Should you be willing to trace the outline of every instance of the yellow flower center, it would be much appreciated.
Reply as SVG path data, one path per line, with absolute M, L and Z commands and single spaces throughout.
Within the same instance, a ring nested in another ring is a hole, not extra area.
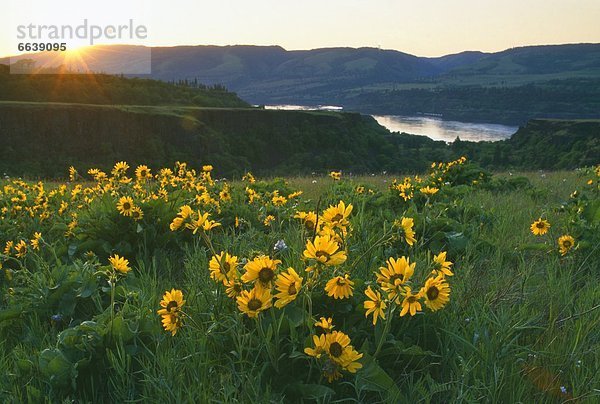
M 131 204 L 128 202 L 124 202 L 122 206 L 124 210 L 128 210 L 131 209 Z

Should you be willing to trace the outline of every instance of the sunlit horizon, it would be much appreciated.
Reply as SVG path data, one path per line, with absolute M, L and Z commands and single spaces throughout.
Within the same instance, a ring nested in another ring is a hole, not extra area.
M 8 11 L 0 15 L 0 54 L 3 58 L 23 53 L 14 51 L 16 43 L 16 25 L 31 23 L 42 24 L 75 24 L 86 18 L 100 24 L 119 24 L 131 18 L 148 26 L 148 38 L 138 41 L 119 40 L 112 43 L 163 47 L 209 45 L 220 46 L 243 45 L 266 46 L 280 46 L 287 50 L 303 50 L 338 47 L 368 47 L 394 50 L 422 57 L 436 57 L 468 51 L 497 52 L 515 47 L 583 43 L 600 43 L 600 0 L 574 0 L 570 2 L 555 0 L 509 0 L 487 4 L 473 0 L 457 0 L 451 3 L 438 0 L 422 3 L 408 3 L 389 0 L 331 0 L 326 2 L 313 0 L 297 3 L 269 0 L 212 2 L 185 0 L 173 0 L 167 4 L 156 0 L 106 1 L 98 4 L 69 0 L 46 2 L 39 0 L 7 0 Z M 79 48 L 85 42 L 72 43 Z
M 72 57 L 83 53 L 97 47 L 116 46 L 140 46 L 150 48 L 164 48 L 187 47 L 205 46 L 226 47 L 243 46 L 270 47 L 275 46 L 280 47 L 287 51 L 306 51 L 322 49 L 348 48 L 353 49 L 367 48 L 378 49 L 389 51 L 397 51 L 419 57 L 434 58 L 466 52 L 477 51 L 484 53 L 497 53 L 512 49 L 529 47 L 570 45 L 589 44 L 595 45 L 600 43 L 600 42 L 566 42 L 564 43 L 546 43 L 526 44 L 505 48 L 490 49 L 486 50 L 478 49 L 467 49 L 450 53 L 431 56 L 432 55 L 423 55 L 411 53 L 401 49 L 394 49 L 371 46 L 367 45 L 363 46 L 350 46 L 336 45 L 311 48 L 288 48 L 278 44 L 247 44 L 243 43 L 221 44 L 188 44 L 162 45 L 137 45 L 124 43 L 114 44 L 105 44 L 101 43 L 93 45 L 82 45 L 75 48 L 71 48 L 67 50 L 67 57 Z M 38 52 L 24 52 L 22 53 L 0 55 L 0 58 L 20 57 L 29 54 L 33 55 Z

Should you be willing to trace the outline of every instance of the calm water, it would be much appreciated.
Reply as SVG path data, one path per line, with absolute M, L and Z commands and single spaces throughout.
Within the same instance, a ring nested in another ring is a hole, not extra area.
M 487 123 L 473 123 L 453 121 L 448 121 L 437 117 L 415 116 L 377 115 L 373 115 L 379 124 L 385 127 L 392 132 L 403 132 L 418 135 L 423 135 L 436 140 L 442 140 L 448 142 L 453 142 L 457 136 L 462 140 L 475 141 L 494 141 L 503 140 L 508 138 L 517 131 L 518 127 Z M 344 108 L 337 106 L 327 106 L 323 105 L 315 106 L 283 105 L 264 106 L 268 109 L 297 110 L 329 110 L 340 111 Z
M 338 106 L 328 105 L 306 106 L 298 105 L 285 104 L 281 105 L 266 105 L 264 109 L 287 110 L 298 110 L 307 111 L 314 110 L 337 111 L 342 111 L 344 107 Z
M 497 124 L 477 123 L 470 123 L 454 121 L 447 121 L 437 117 L 409 116 L 375 115 L 377 122 L 392 132 L 403 132 L 418 135 L 424 135 L 436 140 L 442 140 L 448 142 L 453 142 L 458 135 L 461 140 L 478 141 L 494 141 L 503 140 L 508 138 L 517 131 L 518 127 L 509 126 Z

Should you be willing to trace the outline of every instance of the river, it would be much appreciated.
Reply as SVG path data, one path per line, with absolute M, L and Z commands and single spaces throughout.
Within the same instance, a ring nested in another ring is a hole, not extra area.
M 373 115 L 379 124 L 385 127 L 392 132 L 403 132 L 418 135 L 423 135 L 435 140 L 440 140 L 448 142 L 452 142 L 459 136 L 461 140 L 476 141 L 497 141 L 507 139 L 517 131 L 518 127 L 491 123 L 474 123 L 444 120 L 440 117 L 428 116 Z M 288 105 L 272 105 L 264 108 L 269 109 L 296 110 L 327 110 L 340 111 L 344 108 L 337 106 L 310 106 Z
M 424 135 L 435 140 L 442 140 L 448 142 L 452 142 L 459 136 L 461 140 L 476 141 L 494 141 L 503 140 L 508 138 L 517 131 L 518 127 L 488 123 L 475 123 L 452 121 L 445 120 L 439 117 L 413 116 L 375 115 L 374 116 L 378 123 L 393 132 L 403 132 L 418 135 Z

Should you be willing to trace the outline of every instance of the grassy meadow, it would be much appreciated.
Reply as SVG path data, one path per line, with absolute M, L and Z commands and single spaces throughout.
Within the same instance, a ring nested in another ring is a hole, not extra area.
M 600 401 L 600 271 L 600 168 L 553 172 L 491 173 L 464 159 L 438 164 L 419 176 L 349 176 L 344 173 L 261 180 L 249 175 L 229 181 L 212 179 L 212 166 L 194 168 L 181 163 L 170 169 L 131 167 L 118 162 L 111 173 L 72 167 L 67 183 L 0 180 L 0 372 L 1 402 L 445 402 L 571 402 L 592 403 Z

